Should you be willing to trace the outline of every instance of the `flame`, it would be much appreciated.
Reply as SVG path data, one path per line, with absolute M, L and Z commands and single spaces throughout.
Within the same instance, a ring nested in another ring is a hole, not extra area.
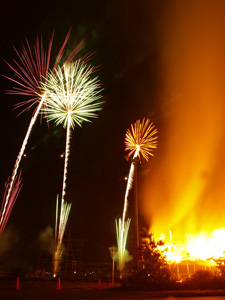
M 172 240 L 166 241 L 165 235 L 161 235 L 160 240 L 164 240 L 164 246 L 157 246 L 164 254 L 168 263 L 179 263 L 183 261 L 202 261 L 206 262 L 210 265 L 216 265 L 215 260 L 220 258 L 224 258 L 225 244 L 225 228 L 220 228 L 222 229 L 217 229 L 212 232 L 202 232 L 199 234 L 185 235 L 185 242 L 176 242 Z
M 194 259 L 200 259 L 204 260 L 220 256 L 225 248 L 224 240 L 225 214 L 225 187 L 224 183 L 225 173 L 224 139 L 225 135 L 225 91 L 224 87 L 225 77 L 225 46 L 224 29 L 225 21 L 223 16 L 225 9 L 225 3 L 206 0 L 185 2 L 170 1 L 162 13 L 155 18 L 155 23 L 159 52 L 159 58 L 162 68 L 159 73 L 160 87 L 157 97 L 159 101 L 157 115 L 160 121 L 158 128 L 160 132 L 159 145 L 155 158 L 151 163 L 151 167 L 143 185 L 143 194 L 139 196 L 143 201 L 141 211 L 145 218 L 150 230 L 156 236 L 160 236 L 160 233 L 172 230 L 175 243 L 170 244 L 168 256 L 177 261 L 185 258 L 185 251 Z

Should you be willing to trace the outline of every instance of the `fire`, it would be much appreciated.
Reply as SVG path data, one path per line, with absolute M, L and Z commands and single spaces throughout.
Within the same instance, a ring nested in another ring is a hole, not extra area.
M 198 235 L 195 235 L 188 237 L 187 246 L 187 250 L 190 254 L 190 255 L 193 259 L 196 258 L 203 260 L 212 259 L 217 259 L 224 256 L 225 244 L 225 228 L 215 230 L 211 233 L 207 233 L 203 232 Z
M 179 263 L 182 261 L 203 261 L 210 265 L 215 265 L 215 259 L 218 259 L 224 257 L 225 245 L 225 228 L 220 228 L 222 229 L 217 229 L 210 233 L 208 232 L 201 232 L 200 234 L 186 235 L 184 242 L 173 242 L 171 235 L 169 240 L 167 243 L 165 235 L 161 235 L 160 239 L 166 243 L 162 246 L 157 246 L 163 251 L 165 256 L 168 263 Z
M 140 190 L 140 212 L 143 216 L 149 229 L 159 238 L 161 233 L 173 230 L 173 241 L 168 237 L 166 243 L 168 261 L 172 262 L 200 260 L 206 262 L 219 257 L 224 257 L 225 243 L 225 187 L 224 183 L 225 171 L 225 159 L 224 155 L 225 141 L 225 124 L 224 53 L 225 49 L 224 28 L 224 15 L 225 5 L 221 2 L 217 5 L 211 0 L 199 0 L 197 6 L 195 1 L 186 1 L 186 5 L 178 1 L 170 1 L 160 18 L 155 18 L 156 33 L 159 50 L 159 69 L 155 73 L 155 78 L 161 88 L 157 90 L 157 107 L 156 114 L 159 118 L 159 146 L 155 157 L 149 169 L 144 170 Z M 152 109 L 149 103 L 148 110 Z

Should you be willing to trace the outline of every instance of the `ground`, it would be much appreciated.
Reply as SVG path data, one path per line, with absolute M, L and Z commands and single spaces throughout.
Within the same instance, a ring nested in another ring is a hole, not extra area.
M 111 288 L 109 283 L 89 282 L 61 282 L 61 289 L 57 290 L 58 281 L 19 281 L 19 289 L 16 289 L 16 280 L 0 280 L 0 299 L 8 300 L 19 299 L 34 299 L 38 300 L 59 299 L 63 299 L 67 300 L 72 299 L 140 299 L 156 299 L 158 298 L 171 300 L 175 298 L 176 299 L 193 299 L 197 300 L 198 298 L 211 300 L 214 299 L 225 299 L 225 290 L 209 291 L 168 291 L 160 292 L 138 291 L 129 291 L 123 290 L 119 287 Z

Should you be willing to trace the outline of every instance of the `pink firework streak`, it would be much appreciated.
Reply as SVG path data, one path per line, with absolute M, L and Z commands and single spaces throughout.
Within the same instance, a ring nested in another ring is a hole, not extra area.
M 34 112 L 22 145 L 16 160 L 9 185 L 7 186 L 5 202 L 5 207 L 7 207 L 10 199 L 17 173 L 20 162 L 23 155 L 32 129 L 43 105 L 47 105 L 47 100 L 45 95 L 42 91 L 41 86 L 46 80 L 49 69 L 51 52 L 54 32 L 50 40 L 48 50 L 46 53 L 44 50 L 42 36 L 36 40 L 36 44 L 33 48 L 33 51 L 27 39 L 25 45 L 22 45 L 22 53 L 20 54 L 14 46 L 14 48 L 19 61 L 13 60 L 14 66 L 6 62 L 9 67 L 14 71 L 18 79 L 14 79 L 6 76 L 3 76 L 17 85 L 11 90 L 7 91 L 7 93 L 25 96 L 29 96 L 28 100 L 18 103 L 15 107 L 27 106 L 21 113 L 26 110 L 29 110 L 33 105 L 38 104 Z M 70 29 L 59 51 L 52 68 L 53 73 L 60 62 L 63 56 L 66 44 L 70 35 Z M 64 63 L 69 63 L 77 55 L 85 41 L 81 41 L 74 49 Z M 5 211 L 3 208 L 3 215 L 0 221 L 0 228 L 2 225 Z M 88 57 L 84 58 L 88 60 Z
M 19 176 L 16 176 L 12 189 L 11 194 L 8 200 L 9 201 L 6 201 L 6 197 L 7 191 L 9 187 L 9 182 L 6 182 L 5 186 L 6 186 L 5 192 L 2 203 L 0 213 L 0 238 L 3 233 L 5 227 L 7 223 L 9 217 L 14 205 L 20 191 L 22 187 L 21 181 L 21 174 L 20 172 Z

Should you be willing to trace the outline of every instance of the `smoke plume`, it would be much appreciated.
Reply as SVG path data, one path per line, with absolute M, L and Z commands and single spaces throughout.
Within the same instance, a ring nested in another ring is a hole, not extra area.
M 54 253 L 55 245 L 53 230 L 49 225 L 47 228 L 42 231 L 41 232 L 39 236 L 38 240 L 42 248 L 43 248 L 47 251 L 52 254 Z
M 8 251 L 18 243 L 19 239 L 18 235 L 15 229 L 9 226 L 6 229 L 1 237 L 0 242 L 0 256 L 1 256 Z
M 144 183 L 143 204 L 142 211 L 151 231 L 158 236 L 171 230 L 174 236 L 181 237 L 188 233 L 198 233 L 203 230 L 211 231 L 217 228 L 225 227 L 224 223 L 225 215 L 225 186 L 224 182 L 225 174 L 224 164 L 225 160 L 224 150 L 225 138 L 225 23 L 224 15 L 225 11 L 225 3 L 221 1 L 200 0 L 196 1 L 172 1 L 165 2 L 164 9 L 155 21 L 160 54 L 162 89 L 160 93 L 160 107 L 167 107 L 160 121 L 158 154 L 151 160 L 152 165 L 151 170 Z

